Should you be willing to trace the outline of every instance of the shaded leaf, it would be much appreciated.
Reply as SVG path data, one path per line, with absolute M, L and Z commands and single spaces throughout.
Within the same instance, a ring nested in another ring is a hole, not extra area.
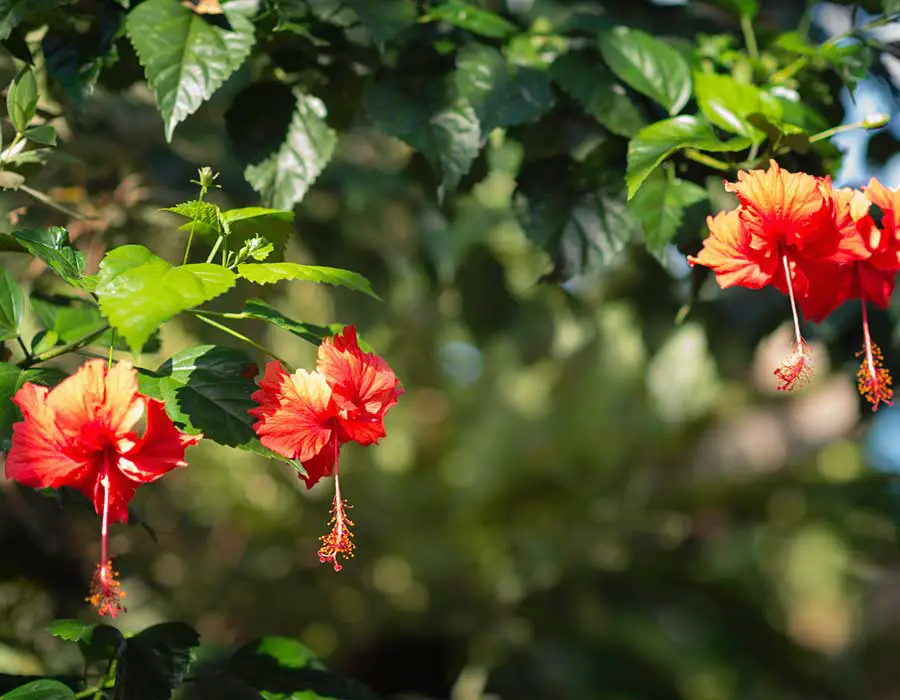
M 645 125 L 646 121 L 640 110 L 610 72 L 594 57 L 588 51 L 578 51 L 565 54 L 556 59 L 551 66 L 550 72 L 554 80 L 564 92 L 579 103 L 586 113 L 593 117 L 605 127 L 617 135 L 632 137 Z
M 24 312 L 24 297 L 20 287 L 10 272 L 4 268 L 0 268 L 0 341 L 14 338 L 18 335 L 21 322 Z
M 439 176 L 441 192 L 454 188 L 469 170 L 480 150 L 481 128 L 475 111 L 469 103 L 456 93 L 455 86 L 438 84 L 410 85 L 389 77 L 370 86 L 365 98 L 367 111 L 379 127 L 386 133 L 403 141 L 424 155 Z
M 96 288 L 101 310 L 112 326 L 122 334 L 134 352 L 138 352 L 157 327 L 165 321 L 183 311 L 202 304 L 224 293 L 235 284 L 236 275 L 229 270 L 213 264 L 201 263 L 174 267 L 142 246 L 126 245 L 111 251 L 103 258 Z
M 248 299 L 239 314 L 241 318 L 263 320 L 291 333 L 318 346 L 325 339 L 341 332 L 344 326 L 340 324 L 332 324 L 325 326 L 296 321 L 286 316 L 263 300 L 259 299 Z
M 212 24 L 176 0 L 146 0 L 130 10 L 126 23 L 127 34 L 144 68 L 149 86 L 153 91 L 165 125 L 166 138 L 170 142 L 176 126 L 200 107 L 247 59 L 255 42 L 254 28 L 249 16 L 255 4 L 239 0 L 223 3 L 223 8 L 234 31 L 228 31 Z
M 75 642 L 89 638 L 97 625 L 74 619 L 61 619 L 53 621 L 46 626 L 46 630 L 53 636 L 66 641 Z
M 174 692 L 181 684 L 193 659 L 193 649 L 199 645 L 199 635 L 194 629 L 183 623 L 169 622 L 153 626 L 126 640 L 124 651 L 119 659 L 113 695 L 114 700 L 169 700 Z
M 331 160 L 337 140 L 337 134 L 326 122 L 327 110 L 321 100 L 300 90 L 276 84 L 253 85 L 236 98 L 226 114 L 228 133 L 240 160 L 245 166 L 244 175 L 247 181 L 261 196 L 265 204 L 278 209 L 290 210 L 300 201 Z M 259 106 L 265 103 L 267 114 L 260 123 Z
M 58 681 L 46 679 L 31 682 L 5 694 L 0 696 L 0 700 L 75 700 L 75 695 L 69 687 Z
M 464 0 L 445 0 L 442 4 L 432 7 L 429 12 L 420 19 L 420 22 L 441 21 L 464 30 L 487 37 L 502 39 L 516 32 L 518 28 L 507 20 L 496 14 Z
M 679 149 L 691 147 L 707 151 L 738 151 L 750 147 L 751 140 L 745 137 L 735 137 L 727 141 L 720 141 L 707 121 L 698 117 L 684 115 L 651 124 L 639 131 L 629 143 L 626 178 L 628 198 L 633 197 L 644 181 L 666 158 Z
M 385 43 L 391 41 L 416 22 L 416 5 L 415 0 L 380 0 L 376 3 L 369 0 L 348 0 L 347 4 L 355 11 L 375 43 Z
M 665 43 L 641 31 L 620 26 L 603 32 L 599 36 L 599 48 L 609 68 L 624 82 L 634 89 L 659 103 L 672 115 L 678 114 L 691 97 L 691 78 L 689 66 L 680 53 Z
M 39 145 L 52 146 L 57 146 L 57 134 L 55 128 L 49 125 L 38 125 L 27 128 L 23 133 L 25 137 L 30 141 Z
M 22 22 L 31 18 L 45 11 L 57 10 L 62 3 L 57 0 L 0 0 L 0 39 L 7 39 L 15 28 Z
M 64 280 L 75 286 L 82 286 L 82 282 L 85 265 L 84 255 L 69 243 L 68 234 L 64 228 L 58 227 L 50 227 L 44 230 L 35 229 L 17 230 L 12 234 L 19 244 L 35 257 L 43 261 Z
M 459 95 L 473 107 L 480 122 L 482 138 L 486 138 L 494 128 L 507 127 L 534 121 L 552 108 L 555 102 L 547 72 L 526 66 L 518 66 L 509 62 L 496 48 L 473 43 L 460 50 L 457 57 L 457 68 L 453 76 Z
M 632 216 L 642 224 L 645 244 L 648 250 L 655 255 L 660 254 L 675 235 L 682 223 L 684 210 L 691 206 L 707 199 L 706 189 L 689 181 L 669 177 L 658 169 L 645 183 L 629 203 L 628 208 Z
M 381 300 L 372 288 L 370 282 L 363 276 L 353 272 L 337 268 L 284 262 L 278 263 L 243 264 L 238 266 L 238 272 L 241 277 L 256 284 L 270 284 L 285 280 L 293 280 L 327 284 L 344 287 L 351 290 L 363 293 L 377 300 Z
M 87 665 L 103 662 L 105 664 L 122 654 L 125 644 L 125 639 L 121 632 L 112 626 L 104 624 L 93 625 L 89 635 L 78 640 L 79 647 Z M 129 507 L 129 521 L 139 522 L 139 519 L 135 518 L 133 511 Z

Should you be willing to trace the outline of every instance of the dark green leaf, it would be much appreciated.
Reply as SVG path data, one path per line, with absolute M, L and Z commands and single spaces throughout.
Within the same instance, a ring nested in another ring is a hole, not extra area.
M 183 311 L 200 305 L 224 293 L 235 284 L 236 274 L 218 265 L 203 263 L 174 267 L 141 246 L 128 245 L 110 251 L 103 259 L 95 292 L 99 299 L 100 308 L 112 326 L 120 332 L 135 352 L 139 351 L 155 330 L 165 321 Z
M 69 243 L 67 231 L 60 227 L 51 227 L 45 230 L 31 229 L 14 231 L 13 235 L 19 244 L 35 257 L 43 261 L 64 280 L 75 286 L 81 286 L 85 264 L 84 256 Z
M 277 263 L 244 264 L 238 265 L 238 272 L 241 277 L 256 284 L 270 284 L 285 280 L 293 280 L 327 284 L 344 287 L 351 290 L 363 293 L 377 300 L 381 300 L 372 288 L 370 282 L 363 276 L 353 272 L 336 268 L 308 265 L 287 262 Z
M 167 140 L 171 141 L 176 126 L 200 107 L 247 59 L 255 42 L 254 28 L 249 16 L 255 4 L 237 0 L 221 4 L 234 31 L 228 31 L 212 24 L 176 0 L 145 0 L 128 13 L 126 24 L 127 34 L 145 70 L 148 83 L 155 95 L 158 107 L 164 121 Z
M 599 37 L 599 48 L 608 66 L 618 77 L 632 88 L 658 102 L 672 115 L 678 114 L 691 97 L 691 78 L 689 66 L 680 53 L 665 43 L 641 31 L 621 26 L 602 32 Z
M 457 69 L 454 74 L 454 81 L 459 94 L 473 107 L 480 122 L 482 138 L 486 138 L 494 128 L 511 126 L 534 121 L 551 109 L 555 102 L 547 72 L 528 67 L 511 64 L 496 48 L 473 43 L 463 48 L 457 56 Z
M 205 345 L 188 349 L 167 360 L 155 373 L 159 380 L 159 393 L 167 402 L 167 410 L 174 421 L 183 423 L 190 432 L 203 432 L 205 437 L 223 445 L 236 446 L 244 445 L 256 438 L 252 426 L 256 420 L 246 412 L 257 404 L 250 398 L 257 388 L 253 378 L 256 374 L 247 370 L 255 367 L 251 357 L 241 350 Z
M 713 152 L 738 151 L 749 147 L 751 142 L 747 137 L 736 137 L 724 142 L 718 139 L 709 123 L 698 117 L 685 115 L 654 123 L 642 129 L 629 143 L 626 179 L 629 199 L 633 197 L 644 181 L 666 158 L 679 149 L 691 147 Z
M 554 61 L 550 70 L 552 77 L 563 91 L 580 104 L 586 113 L 593 117 L 605 127 L 617 135 L 632 137 L 644 126 L 646 122 L 640 110 L 610 72 L 588 51 L 578 51 L 565 54 Z
M 57 0 L 0 0 L 0 39 L 7 39 L 15 28 L 22 22 L 31 19 L 45 11 L 59 11 L 60 5 L 65 4 Z
M 348 0 L 347 4 L 354 10 L 374 41 L 380 44 L 391 41 L 408 28 L 414 25 L 416 21 L 416 4 L 414 0 L 379 0 L 375 2 L 368 0 Z
M 24 312 L 24 297 L 20 287 L 15 280 L 10 272 L 0 267 L 0 341 L 14 338 L 18 335 L 21 322 Z
M 78 640 L 79 647 L 87 665 L 101 663 L 105 666 L 113 659 L 117 659 L 123 652 L 125 644 L 125 639 L 121 632 L 114 627 L 104 624 L 95 625 L 89 635 Z M 129 519 L 135 519 L 133 511 L 129 508 Z
M 731 10 L 737 14 L 745 17 L 751 20 L 757 16 L 759 8 L 759 4 L 758 0 L 716 0 L 717 3 Z
M 644 184 L 628 205 L 629 213 L 642 224 L 645 244 L 651 253 L 659 255 L 676 234 L 682 223 L 684 210 L 691 206 L 707 199 L 706 189 L 689 181 L 669 177 L 658 169 Z
M 226 114 L 226 121 L 229 137 L 241 162 L 245 165 L 244 176 L 267 205 L 278 209 L 289 210 L 300 201 L 325 168 L 332 157 L 337 140 L 336 132 L 326 123 L 327 110 L 321 100 L 300 90 L 273 83 L 264 83 L 251 86 L 236 98 Z M 266 104 L 265 114 L 260 114 L 259 104 Z
M 287 317 L 263 300 L 257 299 L 246 300 L 244 307 L 239 313 L 242 318 L 263 320 L 306 340 L 311 343 L 318 345 L 326 338 L 341 332 L 344 327 L 340 324 L 331 324 L 327 326 L 323 326 L 296 321 Z
M 49 125 L 39 125 L 27 128 L 23 133 L 28 140 L 39 145 L 52 146 L 57 146 L 57 134 L 55 128 Z
M 466 100 L 457 95 L 453 86 L 430 84 L 415 86 L 388 79 L 374 84 L 366 94 L 366 109 L 378 126 L 386 133 L 403 141 L 424 155 L 439 176 L 442 191 L 452 189 L 469 170 L 480 150 L 480 124 L 473 108 Z
M 0 700 L 75 700 L 75 695 L 69 687 L 55 680 L 44 679 L 30 682 L 28 684 L 0 696 Z
M 27 128 L 34 116 L 38 101 L 37 81 L 30 66 L 26 65 L 15 78 L 9 88 L 7 95 L 7 109 L 10 120 L 17 131 L 22 132 Z
M 192 627 L 181 623 L 169 622 L 150 627 L 139 634 L 126 640 L 124 651 L 119 659 L 113 696 L 114 700 L 169 700 L 174 692 L 181 684 L 193 659 L 193 649 L 199 645 L 199 635 Z
M 430 11 L 421 18 L 421 22 L 436 21 L 442 21 L 453 26 L 487 37 L 502 39 L 516 32 L 518 27 L 496 14 L 485 10 L 470 2 L 463 0 L 446 0 L 442 4 L 432 7 Z
M 236 250 L 256 236 L 260 237 L 273 244 L 276 257 L 282 255 L 287 241 L 294 230 L 293 224 L 294 218 L 293 212 L 259 207 L 247 207 L 225 211 L 221 214 L 228 231 L 228 245 L 230 250 Z

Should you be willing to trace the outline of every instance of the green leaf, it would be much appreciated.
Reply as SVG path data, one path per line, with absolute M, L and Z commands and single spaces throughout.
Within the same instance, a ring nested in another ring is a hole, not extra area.
M 85 260 L 83 254 L 69 244 L 68 233 L 63 227 L 50 227 L 44 230 L 34 229 L 17 230 L 13 234 L 17 242 L 33 256 L 43 261 L 63 279 L 74 286 L 81 287 L 85 265 Z
M 73 342 L 97 331 L 107 323 L 98 306 L 90 300 L 66 297 L 45 297 L 32 294 L 30 301 L 33 309 L 45 328 L 57 334 L 60 342 L 65 343 Z M 114 338 L 111 330 L 97 337 L 93 344 L 107 347 L 114 342 L 115 348 L 119 350 L 129 350 L 127 342 L 119 334 Z M 145 352 L 156 352 L 160 347 L 159 333 L 157 329 L 140 351 Z
M 679 52 L 665 43 L 641 31 L 621 26 L 600 33 L 599 48 L 608 66 L 621 80 L 634 89 L 659 103 L 672 115 L 678 114 L 691 97 L 691 76 L 688 64 Z
M 161 209 L 189 219 L 188 223 L 181 226 L 180 230 L 190 231 L 193 226 L 196 234 L 217 236 L 223 233 L 220 217 L 221 213 L 218 206 L 209 202 L 193 200 L 170 207 Z
M 65 4 L 57 0 L 0 0 L 0 40 L 6 40 L 15 28 L 22 22 L 33 18 L 41 13 L 48 11 L 53 12 L 59 12 L 60 5 Z
M 34 368 L 23 370 L 15 365 L 8 363 L 0 363 L 0 452 L 6 451 L 9 447 L 13 424 L 21 419 L 18 409 L 11 400 L 14 395 L 26 382 L 30 382 L 47 386 L 53 386 L 67 376 L 62 372 L 52 368 Z
M 500 39 L 506 38 L 517 31 L 518 27 L 495 13 L 483 9 L 472 3 L 461 0 L 447 0 L 441 4 L 431 8 L 430 12 L 420 18 L 420 22 L 441 21 L 451 25 L 483 36 Z
M 759 113 L 780 121 L 782 110 L 778 101 L 755 86 L 739 82 L 729 76 L 704 73 L 699 73 L 694 75 L 694 93 L 699 107 L 708 120 L 713 124 L 726 131 L 751 138 L 754 142 L 759 143 L 765 138 L 765 134 L 755 127 L 747 118 L 750 114 Z
M 30 345 L 32 355 L 36 356 L 48 351 L 59 343 L 59 336 L 57 332 L 52 330 L 41 330 L 32 337 Z
M 620 136 L 633 137 L 646 123 L 643 114 L 610 72 L 595 58 L 588 51 L 577 51 L 565 54 L 556 59 L 551 66 L 550 71 L 553 78 L 562 90 L 582 106 L 585 112 L 594 118 L 610 131 Z
M 39 125 L 25 129 L 23 133 L 26 138 L 30 141 L 37 144 L 47 146 L 57 146 L 57 134 L 55 128 L 49 125 Z
M 738 151 L 749 147 L 751 143 L 750 139 L 743 137 L 736 137 L 724 142 L 718 139 L 709 123 L 699 117 L 685 115 L 656 122 L 645 127 L 629 142 L 626 178 L 628 199 L 632 198 L 646 178 L 668 157 L 679 149 L 691 147 L 714 152 Z
M 377 300 L 382 300 L 373 290 L 369 281 L 363 276 L 353 272 L 336 268 L 284 262 L 278 263 L 243 264 L 238 266 L 238 274 L 243 278 L 255 284 L 270 284 L 285 280 L 293 280 L 327 284 L 344 287 L 351 290 L 363 293 Z
M 47 625 L 46 630 L 53 636 L 66 641 L 77 642 L 83 639 L 89 639 L 97 625 L 74 619 L 62 619 L 53 621 Z
M 453 76 L 458 92 L 473 107 L 480 122 L 482 138 L 486 138 L 493 129 L 513 126 L 534 121 L 551 109 L 555 103 L 550 78 L 546 71 L 512 64 L 495 48 L 474 43 L 460 50 L 457 56 L 457 68 Z
M 75 695 L 69 687 L 55 680 L 44 679 L 31 682 L 5 694 L 0 696 L 0 700 L 75 700 Z
M 251 357 L 243 351 L 231 348 L 203 345 L 182 351 L 163 363 L 155 373 L 159 380 L 159 395 L 166 401 L 168 414 L 176 422 L 183 423 L 188 431 L 194 433 L 202 432 L 207 439 L 227 446 L 245 446 L 257 438 L 252 428 L 256 420 L 246 412 L 257 404 L 250 397 L 258 389 L 253 379 L 255 366 Z
M 325 339 L 341 332 L 343 328 L 343 324 L 331 324 L 327 326 L 323 326 L 296 321 L 286 316 L 263 300 L 259 299 L 248 299 L 239 314 L 241 318 L 263 320 L 291 333 L 313 344 L 318 345 Z M 364 343 L 360 341 L 361 348 Z
M 628 205 L 629 213 L 642 224 L 645 244 L 650 252 L 656 255 L 660 254 L 675 235 L 682 223 L 684 210 L 691 206 L 707 199 L 706 189 L 692 182 L 670 177 L 658 169 L 645 183 Z
M 199 645 L 199 635 L 194 629 L 184 623 L 168 622 L 153 626 L 126 640 L 124 651 L 119 659 L 112 700 L 168 700 L 181 684 L 194 657 L 193 649 Z
M 282 255 L 286 244 L 294 229 L 293 223 L 294 217 L 293 212 L 259 207 L 246 207 L 223 212 L 222 217 L 229 230 L 228 245 L 230 250 L 235 250 L 258 235 L 273 244 L 277 255 Z
M 327 110 L 321 100 L 300 90 L 277 84 L 258 84 L 250 87 L 236 98 L 226 114 L 226 121 L 229 137 L 241 162 L 245 165 L 244 175 L 246 180 L 262 197 L 265 204 L 278 209 L 291 210 L 303 197 L 331 160 L 337 141 L 337 133 L 326 123 Z M 265 114 L 260 114 L 259 104 L 266 104 Z
M 230 270 L 216 265 L 204 263 L 174 267 L 141 246 L 127 245 L 110 251 L 103 259 L 95 292 L 99 299 L 101 310 L 112 326 L 122 334 L 134 352 L 139 351 L 151 335 L 162 323 L 183 311 L 200 305 L 222 294 L 235 285 L 236 277 Z
M 0 341 L 14 338 L 18 335 L 21 322 L 24 312 L 24 297 L 21 289 L 10 272 L 4 268 L 0 268 Z
M 7 107 L 8 115 L 13 125 L 18 132 L 22 132 L 27 128 L 34 116 L 37 107 L 38 99 L 37 82 L 31 67 L 26 65 L 15 78 L 8 89 L 7 98 Z
M 384 132 L 403 141 L 424 155 L 439 176 L 441 192 L 454 188 L 468 171 L 480 150 L 481 128 L 475 111 L 464 98 L 456 94 L 455 86 L 434 84 L 414 85 L 390 78 L 371 86 L 365 97 L 367 111 Z
M 236 0 L 222 3 L 223 10 L 234 31 L 228 31 L 212 24 L 177 0 L 145 0 L 129 12 L 126 23 L 127 34 L 145 71 L 148 84 L 153 91 L 165 125 L 166 138 L 170 142 L 176 126 L 200 107 L 247 59 L 255 42 L 254 27 L 249 16 L 255 4 Z
M 369 0 L 348 0 L 347 4 L 356 12 L 361 22 L 375 42 L 381 44 L 391 41 L 416 22 L 416 4 L 414 0 L 380 0 L 376 3 Z
M 737 14 L 751 20 L 755 19 L 758 13 L 759 8 L 759 4 L 758 0 L 716 0 L 717 3 L 731 10 Z
M 125 639 L 121 632 L 112 626 L 104 624 L 99 624 L 93 627 L 90 635 L 78 640 L 78 644 L 87 665 L 102 662 L 108 662 L 113 659 L 118 659 L 125 647 Z M 129 515 L 130 520 L 137 520 L 130 508 Z M 154 533 L 145 526 L 151 536 L 155 540 Z

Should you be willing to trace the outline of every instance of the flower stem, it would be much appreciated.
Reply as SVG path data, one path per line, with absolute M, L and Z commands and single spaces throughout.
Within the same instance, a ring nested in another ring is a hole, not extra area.
M 62 346 L 55 347 L 41 354 L 27 358 L 18 365 L 23 368 L 27 368 L 33 365 L 44 362 L 80 349 L 85 346 L 90 344 L 104 333 L 111 327 L 105 323 L 101 328 L 88 334 L 77 340 Z
M 223 235 L 219 235 L 205 263 L 211 263 L 219 249 L 224 239 Z
M 23 353 L 26 360 L 30 359 L 31 355 L 21 336 L 17 334 L 16 338 L 17 342 Z
M 194 238 L 197 219 L 192 219 L 192 221 L 188 240 L 184 254 L 182 265 L 187 264 L 192 244 Z M 198 202 L 202 203 L 204 199 L 207 190 L 202 185 L 198 198 Z
M 282 363 L 287 368 L 291 367 L 288 363 L 280 357 L 268 349 L 244 335 L 210 318 L 199 312 L 193 312 L 193 314 L 197 319 L 230 335 L 250 345 L 266 355 Z
M 753 27 L 752 20 L 746 14 L 742 14 L 740 20 L 740 25 L 748 53 L 751 59 L 755 60 L 759 60 L 759 53 L 758 46 Z

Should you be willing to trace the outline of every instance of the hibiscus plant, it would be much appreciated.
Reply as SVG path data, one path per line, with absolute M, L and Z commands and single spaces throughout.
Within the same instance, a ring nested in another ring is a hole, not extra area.
M 874 178 L 860 188 L 838 187 L 832 182 L 840 157 L 830 138 L 845 132 L 882 130 L 889 117 L 876 112 L 842 124 L 832 94 L 881 69 L 875 58 L 888 49 L 877 30 L 900 15 L 893 0 L 830 36 L 760 29 L 757 0 L 715 0 L 713 14 L 735 30 L 678 40 L 605 3 L 476 2 L 472 0 L 116 0 L 53 2 L 22 0 L 0 4 L 0 41 L 17 63 L 0 136 L 0 186 L 70 227 L 85 217 L 32 181 L 59 148 L 56 125 L 89 106 L 96 87 L 121 91 L 120 58 L 130 60 L 156 106 L 166 141 L 205 105 L 221 115 L 236 167 L 257 199 L 252 206 L 225 208 L 218 202 L 219 172 L 199 166 L 193 198 L 162 209 L 179 248 L 175 256 L 135 243 L 107 246 L 93 266 L 66 228 L 9 212 L 10 232 L 0 234 L 0 252 L 31 258 L 48 284 L 31 288 L 0 267 L 0 439 L 5 479 L 53 498 L 86 498 L 96 513 L 101 542 L 82 620 L 62 619 L 49 625 L 48 634 L 78 646 L 85 664 L 75 675 L 3 679 L 0 700 L 212 698 L 370 698 L 367 688 L 332 673 L 300 641 L 272 636 L 248 643 L 218 659 L 195 663 L 200 636 L 189 624 L 163 621 L 127 638 L 115 624 L 130 606 L 110 544 L 110 525 L 138 521 L 129 505 L 139 488 L 187 466 L 202 440 L 278 461 L 308 488 L 330 478 L 334 493 L 317 560 L 338 573 L 354 553 L 354 521 L 340 481 L 340 456 L 345 445 L 373 446 L 386 437 L 385 418 L 405 392 L 390 364 L 349 324 L 316 325 L 285 314 L 260 297 L 264 286 L 313 283 L 339 287 L 380 300 L 368 279 L 355 271 L 288 260 L 296 207 L 339 155 L 339 138 L 361 125 L 402 143 L 424 222 L 439 221 L 427 251 L 436 296 L 453 277 L 471 241 L 452 227 L 466 216 L 467 197 L 497 172 L 497 197 L 544 266 L 543 283 L 595 280 L 636 246 L 657 273 L 681 266 L 674 325 L 694 309 L 711 271 L 720 287 L 774 288 L 788 299 L 794 340 L 770 380 L 780 390 L 798 389 L 811 379 L 815 364 L 803 325 L 825 321 L 851 300 L 860 314 L 858 393 L 875 409 L 893 401 L 889 363 L 873 336 L 868 313 L 888 308 L 900 266 L 900 193 Z M 315 348 L 315 364 L 296 368 L 234 324 L 262 323 Z M 222 336 L 219 343 L 166 351 L 166 327 L 186 319 L 202 323 Z M 166 361 L 149 367 L 140 358 L 162 350 Z M 38 319 L 41 329 L 25 338 L 26 315 Z M 461 305 L 468 311 L 486 302 L 484 294 Z

